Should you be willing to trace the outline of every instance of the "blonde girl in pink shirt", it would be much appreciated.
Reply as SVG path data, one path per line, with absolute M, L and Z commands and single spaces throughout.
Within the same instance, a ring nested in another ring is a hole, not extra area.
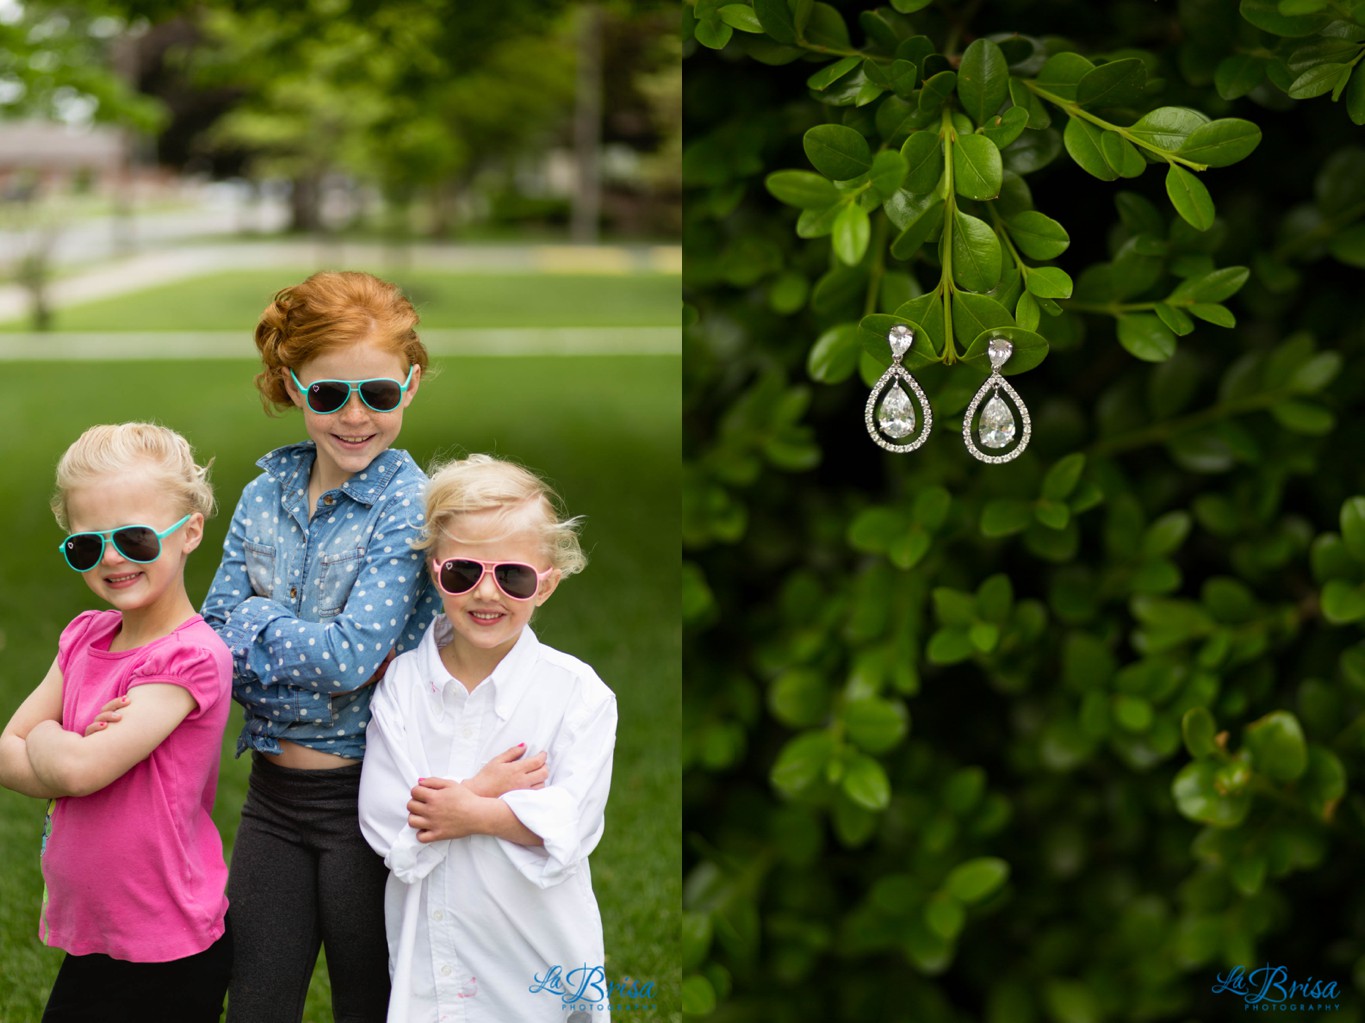
M 228 649 L 194 609 L 183 582 L 186 559 L 202 540 L 205 519 L 213 510 L 213 492 L 187 441 L 167 428 L 142 422 L 91 427 L 67 450 L 58 467 L 53 513 L 69 535 L 53 552 L 54 568 L 65 563 L 111 610 L 82 612 L 60 635 L 57 658 L 0 734 L 0 785 L 52 802 L 42 856 L 46 893 L 40 917 L 40 938 L 66 952 L 43 1018 L 45 1023 L 175 1020 L 179 1023 L 208 1023 L 220 1017 L 232 961 L 221 839 L 210 816 L 216 790 L 221 744 L 230 705 L 231 664 Z

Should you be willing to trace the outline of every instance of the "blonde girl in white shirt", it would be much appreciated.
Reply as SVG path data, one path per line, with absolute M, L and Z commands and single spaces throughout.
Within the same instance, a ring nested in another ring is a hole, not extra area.
M 445 606 L 418 648 L 397 657 L 374 697 L 360 790 L 361 830 L 389 868 L 385 913 L 393 987 L 388 1023 L 547 1021 L 608 1020 L 612 986 L 605 973 L 601 919 L 591 885 L 588 856 L 602 837 L 617 719 L 615 697 L 588 664 L 538 642 L 528 622 L 564 578 L 585 567 L 575 520 L 561 517 L 556 495 L 532 472 L 485 455 L 475 455 L 434 472 L 426 492 L 425 531 L 418 542 Z M 490 757 L 523 743 L 528 755 L 547 753 L 548 778 L 542 785 L 493 798 L 477 795 L 466 783 Z

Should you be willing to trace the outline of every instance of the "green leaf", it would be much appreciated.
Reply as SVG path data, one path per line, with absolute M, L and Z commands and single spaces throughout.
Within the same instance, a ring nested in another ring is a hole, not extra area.
M 1331 432 L 1335 425 L 1335 417 L 1331 411 L 1315 403 L 1301 400 L 1285 400 L 1277 403 L 1270 408 L 1271 413 L 1280 424 L 1292 432 L 1312 436 L 1322 436 Z
M 856 754 L 845 769 L 841 784 L 844 793 L 856 804 L 872 811 L 884 810 L 890 803 L 891 785 L 884 769 L 877 760 L 862 754 Z
M 982 127 L 982 133 L 994 143 L 999 149 L 1003 150 L 1017 139 L 1028 126 L 1029 114 L 1023 107 L 1011 106 L 1001 115 L 990 117 Z
M 693 969 L 701 964 L 710 950 L 714 931 L 711 913 L 691 910 L 685 910 L 682 915 L 681 936 L 682 964 L 684 969 Z
M 1188 312 L 1194 317 L 1224 328 L 1232 328 L 1236 326 L 1236 319 L 1233 313 L 1224 306 L 1213 303 L 1193 303 L 1188 306 Z
M 1174 553 L 1184 542 L 1189 533 L 1192 523 L 1190 515 L 1183 511 L 1173 511 L 1162 516 L 1152 523 L 1143 534 L 1140 550 L 1144 557 L 1162 557 Z
M 1040 131 L 1051 126 L 1051 114 L 1045 103 L 1026 86 L 1022 80 L 1011 77 L 1009 84 L 1010 97 L 1015 106 L 1027 111 L 1027 127 Z
M 1042 266 L 1029 269 L 1025 281 L 1027 289 L 1030 293 L 1040 298 L 1063 299 L 1072 297 L 1073 283 L 1069 275 L 1059 268 L 1050 266 Z
M 1039 334 L 1007 322 L 998 325 L 986 322 L 993 314 L 1009 317 L 1008 311 L 988 297 L 959 293 L 954 295 L 953 304 L 956 330 L 969 331 L 973 321 L 982 328 L 972 340 L 962 358 L 963 363 L 972 366 L 984 377 L 990 372 L 988 349 L 990 340 L 997 338 L 1009 341 L 1013 347 L 1012 355 L 1001 370 L 1003 375 L 1010 376 L 1030 371 L 1046 359 L 1050 347 L 1046 338 Z
M 977 38 L 963 52 L 958 70 L 957 93 L 963 109 L 976 124 L 984 125 L 989 116 L 996 112 L 1008 95 L 1010 74 L 1007 60 L 997 43 L 984 38 Z
M 1155 314 L 1170 330 L 1178 336 L 1183 336 L 1189 334 L 1195 329 L 1195 325 L 1191 317 L 1181 309 L 1172 306 L 1164 302 L 1157 302 L 1154 307 Z
M 1166 191 L 1177 213 L 1196 230 L 1205 231 L 1213 225 L 1215 214 L 1214 204 L 1206 187 L 1189 171 L 1175 164 L 1171 164 L 1166 177 Z
M 956 72 L 945 70 L 933 75 L 925 81 L 922 87 L 918 104 L 919 111 L 926 115 L 938 113 L 954 93 L 956 86 Z
M 735 3 L 722 6 L 717 11 L 722 21 L 734 28 L 749 33 L 762 34 L 764 30 L 752 7 L 748 4 L 742 3 Z
M 1229 266 L 1211 272 L 1202 276 L 1185 280 L 1171 292 L 1168 301 L 1182 301 L 1200 303 L 1216 303 L 1224 301 L 1239 291 L 1249 278 L 1249 268 L 1242 266 Z
M 775 718 L 789 727 L 798 728 L 812 727 L 824 720 L 829 708 L 831 687 L 824 677 L 811 669 L 793 669 L 780 674 L 769 691 L 768 705 Z
M 1025 255 L 1035 260 L 1051 260 L 1062 254 L 1069 247 L 1070 238 L 1064 227 L 1058 222 L 1035 210 L 1023 210 L 1006 219 L 1006 223 L 1015 244 Z
M 1076 102 L 1085 107 L 1128 106 L 1141 101 L 1146 80 L 1146 70 L 1142 61 L 1136 58 L 1126 58 L 1098 65 L 1082 77 L 1076 87 Z
M 1078 83 L 1096 66 L 1082 55 L 1069 51 L 1063 51 L 1050 57 L 1039 71 L 1037 77 L 1037 83 L 1048 91 L 1066 100 L 1075 100 Z
M 869 176 L 870 192 L 880 202 L 885 201 L 899 191 L 907 170 L 905 161 L 898 151 L 880 151 L 875 155 Z
M 1335 63 L 1324 63 L 1313 66 L 1295 78 L 1286 93 L 1293 99 L 1304 99 L 1316 97 L 1333 91 L 1346 84 L 1352 70 L 1350 65 Z
M 985 221 L 955 209 L 953 216 L 953 226 L 951 252 L 954 280 L 960 287 L 973 292 L 989 292 L 999 282 L 1003 263 L 1002 247 L 994 230 Z
M 844 323 L 829 329 L 818 338 L 812 347 L 807 360 L 807 373 L 813 379 L 822 383 L 838 383 L 849 378 L 856 371 L 862 347 L 857 324 Z
M 851 56 L 842 59 L 821 69 L 810 76 L 806 83 L 809 88 L 816 91 L 823 91 L 859 67 L 863 62 L 858 56 Z
M 886 753 L 900 743 L 909 730 L 908 716 L 901 704 L 874 697 L 852 700 L 846 704 L 841 716 L 849 739 L 868 753 Z
M 1053 501 L 1065 501 L 1073 492 L 1085 467 L 1086 457 L 1083 453 L 1076 452 L 1064 457 L 1052 466 L 1044 477 L 1041 492 L 1043 497 Z
M 1355 496 L 1348 499 L 1343 503 L 1339 517 L 1341 536 L 1349 553 L 1358 561 L 1365 564 L 1365 497 Z
M 1078 117 L 1072 117 L 1068 121 L 1063 134 L 1063 140 L 1065 148 L 1076 164 L 1091 175 L 1104 181 L 1112 181 L 1117 179 L 1118 175 L 1105 158 L 1101 146 L 1102 130 Z
M 803 137 L 803 147 L 808 158 L 814 167 L 827 177 L 837 180 L 848 180 L 867 172 L 871 167 L 871 152 L 866 138 L 857 131 L 842 125 L 827 124 L 816 126 L 808 130 Z
M 1252 797 L 1247 791 L 1223 792 L 1218 778 L 1220 766 L 1215 760 L 1205 758 L 1197 760 L 1185 766 L 1177 775 L 1172 785 L 1172 793 L 1179 811 L 1189 819 L 1218 828 L 1236 827 L 1244 820 L 1250 808 Z
M 1213 167 L 1225 167 L 1240 161 L 1253 152 L 1261 140 L 1262 134 L 1259 128 L 1251 122 L 1237 118 L 1222 118 L 1199 126 L 1188 137 L 1178 152 L 1181 157 Z
M 1123 347 L 1138 359 L 1150 362 L 1163 362 L 1174 355 L 1176 348 L 1176 337 L 1155 315 L 1138 314 L 1134 315 L 1120 315 L 1117 319 L 1117 330 L 1118 338 Z
M 1186 711 L 1182 718 L 1181 724 L 1183 741 L 1190 755 L 1196 758 L 1215 756 L 1219 749 L 1216 739 L 1216 725 L 1213 717 L 1206 707 L 1198 706 Z
M 956 940 L 966 923 L 966 909 L 959 900 L 943 893 L 938 893 L 931 897 L 925 905 L 924 914 L 925 922 L 929 929 L 948 942 Z
M 1100 137 L 1100 147 L 1102 156 L 1111 169 L 1121 178 L 1135 178 L 1140 176 L 1148 165 L 1135 145 L 1114 131 L 1104 131 Z
M 779 753 L 770 773 L 770 779 L 775 787 L 785 796 L 792 797 L 803 793 L 822 777 L 835 749 L 834 739 L 827 731 L 821 730 L 803 733 L 788 741 Z
M 1332 237 L 1328 245 L 1329 251 L 1333 257 L 1344 264 L 1358 268 L 1365 268 L 1365 224 L 1355 224 Z
M 846 265 L 853 266 L 861 262 L 866 252 L 870 239 L 870 219 L 867 211 L 855 203 L 848 203 L 835 220 L 832 235 L 833 249 L 837 257 Z
M 952 626 L 969 626 L 976 621 L 976 605 L 974 596 L 965 592 L 947 587 L 936 587 L 932 592 L 936 618 L 942 624 Z
M 994 857 L 979 857 L 959 864 L 950 871 L 942 886 L 942 891 L 969 905 L 981 903 L 997 892 L 1009 880 L 1010 866 L 1005 860 Z
M 717 995 L 711 982 L 705 975 L 694 973 L 684 978 L 681 987 L 681 1005 L 683 1013 L 690 1016 L 707 1016 L 714 1013 L 718 1005 Z
M 959 137 L 957 144 L 952 147 L 954 170 L 954 188 L 958 195 L 977 200 L 989 200 L 999 195 L 1003 178 L 1003 166 L 1000 151 L 994 143 L 984 136 L 972 134 Z
M 1307 744 L 1300 723 L 1292 713 L 1278 709 L 1266 715 L 1247 727 L 1244 736 L 1245 747 L 1251 756 L 1252 764 L 1256 771 L 1276 782 L 1292 782 L 1303 774 L 1308 764 Z
M 1324 618 L 1330 623 L 1336 625 L 1347 624 L 1365 619 L 1365 589 L 1358 585 L 1342 579 L 1335 579 L 1327 581 L 1323 588 L 1321 598 L 1321 607 Z
M 980 529 L 983 536 L 993 538 L 1005 536 L 1020 532 L 1029 526 L 1032 520 L 1033 508 L 1032 502 L 1023 499 L 1009 498 L 996 498 L 986 502 L 983 507 L 980 522 Z
M 892 243 L 891 252 L 896 259 L 907 260 L 936 232 L 942 227 L 946 208 L 944 200 L 936 200 L 913 220 Z
M 798 27 L 808 43 L 832 50 L 847 50 L 851 48 L 851 41 L 847 26 L 840 11 L 831 5 L 823 2 L 809 3 L 809 0 L 798 0 L 796 19 Z M 808 5 L 809 15 L 802 27 L 801 10 Z
M 1358 65 L 1352 74 L 1346 92 L 1346 103 L 1349 119 L 1357 126 L 1365 126 L 1365 65 Z
M 904 187 L 912 193 L 923 194 L 933 191 L 941 179 L 944 167 L 943 144 L 938 134 L 930 129 L 913 133 L 906 140 L 900 151 L 907 168 Z
M 771 173 L 765 179 L 765 186 L 770 194 L 785 204 L 804 209 L 818 209 L 832 206 L 840 200 L 840 193 L 828 179 L 812 172 L 799 170 L 783 170 Z
M 1239 98 L 1251 92 L 1264 80 L 1266 63 L 1264 58 L 1250 54 L 1235 54 L 1225 58 L 1218 65 L 1214 76 L 1215 87 L 1220 97 L 1229 101 Z
M 695 28 L 694 35 L 698 42 L 711 49 L 723 49 L 733 35 L 733 28 L 724 22 L 714 10 L 711 14 L 698 18 Z
M 1154 149 L 1172 153 L 1177 152 L 1198 128 L 1210 120 L 1207 116 L 1193 109 L 1181 107 L 1159 107 L 1144 115 L 1128 129 L 1129 134 L 1137 141 Z
M 1316 33 L 1330 20 L 1329 16 L 1322 14 L 1286 15 L 1280 12 L 1277 0 L 1241 0 L 1239 8 L 1242 17 L 1256 27 L 1275 35 L 1292 38 L 1307 36 Z
M 754 12 L 765 33 L 779 44 L 792 44 L 796 42 L 797 34 L 792 12 L 787 0 L 753 0 Z

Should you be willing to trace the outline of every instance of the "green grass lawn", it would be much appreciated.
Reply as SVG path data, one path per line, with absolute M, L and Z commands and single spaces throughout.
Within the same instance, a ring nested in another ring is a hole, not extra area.
M 542 358 L 441 358 L 409 411 L 399 443 L 424 465 L 436 458 L 483 450 L 515 458 L 553 478 L 571 512 L 588 516 L 583 538 L 591 559 L 586 572 L 567 581 L 536 618 L 541 638 L 592 663 L 619 697 L 620 725 L 606 835 L 592 858 L 594 885 L 605 921 L 608 976 L 655 980 L 658 1013 L 622 1013 L 619 1019 L 678 1019 L 681 818 L 679 784 L 680 654 L 679 593 L 680 359 L 674 356 Z M 264 416 L 252 384 L 256 363 L 243 360 L 6 364 L 0 371 L 0 462 L 6 469 L 7 499 L 0 508 L 0 626 L 0 715 L 7 718 L 48 667 L 60 628 L 93 599 L 78 577 L 63 566 L 56 548 L 61 536 L 46 507 L 55 463 L 68 443 L 90 424 L 151 417 L 186 434 L 202 457 L 212 456 L 220 511 L 190 568 L 188 584 L 196 600 L 207 589 L 230 513 L 260 454 L 304 437 L 299 418 Z M 37 1021 L 62 954 L 38 944 L 35 928 L 41 889 L 37 849 L 43 809 L 37 801 L 0 791 L 0 1022 Z M 120 301 L 130 315 L 173 301 L 180 318 L 117 321 L 120 327 L 226 329 L 241 322 L 246 354 L 255 313 L 287 277 L 256 275 L 254 294 L 235 273 L 220 283 L 246 310 L 226 324 L 221 317 L 196 319 L 219 288 L 200 283 L 149 302 L 145 294 Z M 215 818 L 230 848 L 245 791 L 248 763 L 230 756 L 240 719 L 235 715 L 226 740 Z M 655 309 L 652 324 L 669 324 L 678 309 L 677 278 L 666 288 L 653 279 L 617 278 L 618 308 Z M 331 1020 L 324 969 L 316 973 L 305 1020 Z M 523 278 L 516 312 L 548 292 L 547 278 Z M 427 321 L 463 326 L 462 319 L 433 298 Z M 461 296 L 467 281 L 428 279 L 434 295 Z M 606 294 L 594 293 L 593 302 L 611 305 Z
M 451 328 L 603 326 L 607 327 L 656 326 L 676 323 L 680 304 L 679 278 L 670 274 L 617 275 L 496 273 L 457 275 L 414 270 L 383 274 L 401 285 L 419 311 L 422 328 Z M 247 343 L 260 312 L 280 288 L 303 279 L 309 271 L 231 271 L 57 310 L 51 329 L 76 332 L 114 330 L 179 331 L 242 330 Z M 0 324 L 0 331 L 28 331 L 29 321 L 21 319 Z

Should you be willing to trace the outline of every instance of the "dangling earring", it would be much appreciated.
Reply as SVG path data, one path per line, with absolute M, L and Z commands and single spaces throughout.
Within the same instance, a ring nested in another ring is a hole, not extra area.
M 928 439 L 932 422 L 932 413 L 925 394 L 919 384 L 902 365 L 902 359 L 913 343 L 914 333 L 903 325 L 895 325 L 887 335 L 893 358 L 892 364 L 873 386 L 865 408 L 865 421 L 868 432 L 874 442 L 886 450 L 894 452 L 909 452 L 915 450 Z M 916 415 L 910 396 L 901 386 L 901 381 L 908 385 L 920 408 L 919 429 L 916 433 Z M 905 443 L 891 443 L 906 437 L 913 437 Z
M 1009 461 L 1018 456 L 1028 445 L 1031 434 L 1030 414 L 1017 392 L 1002 376 L 1000 370 L 1012 355 L 1013 345 L 1007 340 L 995 338 L 988 343 L 988 354 L 992 368 L 991 374 L 974 396 L 966 411 L 963 423 L 963 437 L 967 448 L 973 457 L 987 463 L 997 464 Z M 1004 454 L 989 454 L 978 448 L 973 438 L 973 420 L 977 410 L 989 393 L 990 397 L 982 410 L 977 426 L 977 434 L 982 445 L 993 450 L 1009 448 L 1019 432 L 1018 442 Z M 1023 431 L 1018 429 L 1014 415 L 1006 401 L 1001 398 L 1002 391 L 1018 411 Z

